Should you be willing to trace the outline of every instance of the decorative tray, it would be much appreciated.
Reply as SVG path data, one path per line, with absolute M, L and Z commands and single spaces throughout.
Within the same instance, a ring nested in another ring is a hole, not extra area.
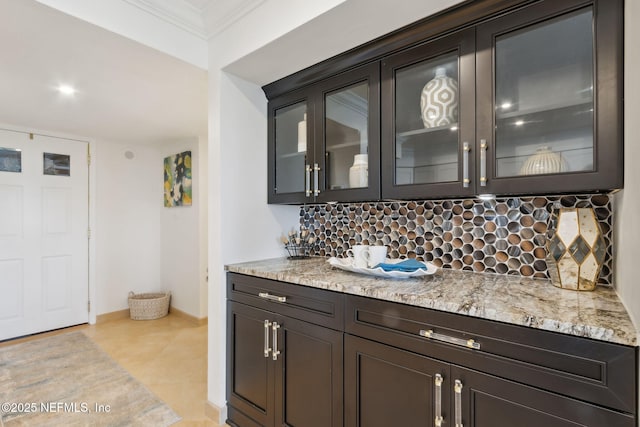
M 404 271 L 386 271 L 380 267 L 372 268 L 356 267 L 353 263 L 353 258 L 341 258 L 331 257 L 326 261 L 332 266 L 347 271 L 380 277 L 401 279 L 408 278 L 419 277 L 433 274 L 437 271 L 437 267 L 431 263 L 425 262 L 427 269 L 418 269 L 410 272 Z M 387 259 L 384 263 L 395 264 L 406 260 L 400 259 Z

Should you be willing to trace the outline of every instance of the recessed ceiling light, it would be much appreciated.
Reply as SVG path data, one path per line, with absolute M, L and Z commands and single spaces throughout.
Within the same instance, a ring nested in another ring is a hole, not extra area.
M 62 94 L 67 96 L 71 96 L 75 94 L 77 90 L 73 87 L 69 85 L 62 84 L 58 86 L 57 90 Z

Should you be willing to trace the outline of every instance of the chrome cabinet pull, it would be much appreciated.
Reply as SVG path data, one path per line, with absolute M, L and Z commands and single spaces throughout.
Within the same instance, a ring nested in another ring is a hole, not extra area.
M 488 145 L 486 139 L 481 139 L 481 143 L 480 148 L 481 148 L 480 155 L 480 185 L 484 187 L 487 182 L 487 153 Z
M 278 349 L 278 334 L 277 332 L 280 327 L 280 326 L 277 322 L 273 322 L 272 326 L 273 336 L 273 351 L 272 349 L 273 360 L 276 361 L 280 352 Z
M 434 378 L 435 388 L 435 419 L 434 421 L 435 427 L 441 427 L 443 422 L 442 411 L 442 387 L 443 379 L 440 374 L 436 374 Z
M 463 427 L 462 420 L 462 410 L 461 406 L 462 394 L 463 385 L 460 380 L 456 379 L 454 384 L 455 400 L 455 427 Z
M 481 349 L 480 348 L 480 344 L 476 342 L 472 338 L 467 340 L 433 332 L 433 330 L 420 330 L 419 333 L 420 336 L 448 343 L 466 347 L 477 350 Z
M 269 330 L 272 324 L 269 320 L 264 320 L 264 357 L 267 358 L 269 357 L 269 353 L 271 352 L 271 348 L 269 346 Z
M 464 142 L 463 145 L 463 186 L 464 188 L 468 188 L 470 183 L 469 174 L 469 158 L 470 146 L 468 142 Z
M 272 301 L 283 303 L 285 303 L 287 299 L 287 297 L 283 296 L 278 296 L 263 292 L 261 292 L 257 295 L 261 298 Z
M 314 163 L 313 169 L 314 173 L 314 196 L 316 196 L 320 194 L 319 185 L 319 174 L 320 168 L 318 164 L 319 163 Z
M 305 164 L 305 196 L 310 198 L 311 194 L 311 167 L 309 164 Z

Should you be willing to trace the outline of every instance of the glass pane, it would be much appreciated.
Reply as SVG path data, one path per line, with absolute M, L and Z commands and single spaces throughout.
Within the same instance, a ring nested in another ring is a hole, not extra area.
M 495 105 L 496 109 L 495 137 L 496 145 L 496 175 L 500 177 L 509 176 L 557 173 L 594 170 L 593 107 L 593 11 L 589 8 L 564 17 L 497 38 L 496 47 Z
M 70 176 L 70 157 L 69 155 L 50 153 L 43 153 L 43 175 Z
M 339 189 L 368 187 L 368 83 L 363 83 L 325 95 L 325 140 L 327 179 L 328 189 Z
M 275 115 L 275 138 L 276 160 L 275 171 L 276 193 L 286 193 L 303 192 L 305 188 L 305 164 L 307 136 L 306 103 L 302 102 L 276 110 Z
M 21 150 L 17 149 L 8 148 L 4 148 L 0 147 L 0 172 L 22 172 L 21 166 Z
M 458 181 L 458 57 L 457 53 L 451 53 L 401 69 L 396 73 L 395 86 L 396 95 L 395 104 L 396 157 L 395 178 L 395 185 L 447 182 Z

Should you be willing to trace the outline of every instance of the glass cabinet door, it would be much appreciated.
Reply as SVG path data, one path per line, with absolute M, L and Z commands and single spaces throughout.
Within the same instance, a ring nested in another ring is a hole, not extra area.
M 594 115 L 593 34 L 593 8 L 587 8 L 562 17 L 497 37 L 495 43 L 495 173 L 498 178 L 522 175 L 553 174 L 581 171 L 594 171 L 594 144 L 593 119 Z
M 368 83 L 360 83 L 325 95 L 325 124 L 326 181 L 330 190 L 368 187 Z
M 374 63 L 337 76 L 322 83 L 318 86 L 319 99 L 318 104 L 322 105 L 323 114 L 320 125 L 316 127 L 317 133 L 315 140 L 323 142 L 316 145 L 315 162 L 320 166 L 320 190 L 317 201 L 334 201 L 377 200 L 379 196 L 379 161 L 380 157 L 379 118 L 379 63 Z
M 383 166 L 383 192 L 385 197 L 439 196 L 462 195 L 470 193 L 473 170 L 472 149 L 474 127 L 473 64 L 473 33 L 462 32 L 442 40 L 390 57 L 383 61 L 383 96 L 389 96 L 382 104 L 390 104 L 391 110 L 387 116 L 383 110 L 383 118 L 393 126 L 383 130 L 385 150 L 382 157 L 387 161 L 387 166 Z
M 308 156 L 309 152 L 308 148 L 312 146 L 312 141 L 308 139 L 311 116 L 308 112 L 308 103 L 306 99 L 299 102 L 287 103 L 288 99 L 283 101 L 281 106 L 276 105 L 270 107 L 270 140 L 269 155 L 273 158 L 269 163 L 272 167 L 270 171 L 270 199 L 275 197 L 277 202 L 304 202 L 304 198 L 311 196 L 307 192 L 310 187 L 308 168 L 309 162 Z
M 578 0 L 568 0 L 561 2 L 540 2 L 479 26 L 477 30 L 477 133 L 481 179 L 479 193 L 547 193 L 568 192 L 576 190 L 618 188 L 622 174 L 615 173 L 622 161 L 622 137 L 619 118 L 621 113 L 621 52 L 617 49 L 620 30 L 612 2 L 598 2 L 598 14 L 594 5 L 586 5 Z

